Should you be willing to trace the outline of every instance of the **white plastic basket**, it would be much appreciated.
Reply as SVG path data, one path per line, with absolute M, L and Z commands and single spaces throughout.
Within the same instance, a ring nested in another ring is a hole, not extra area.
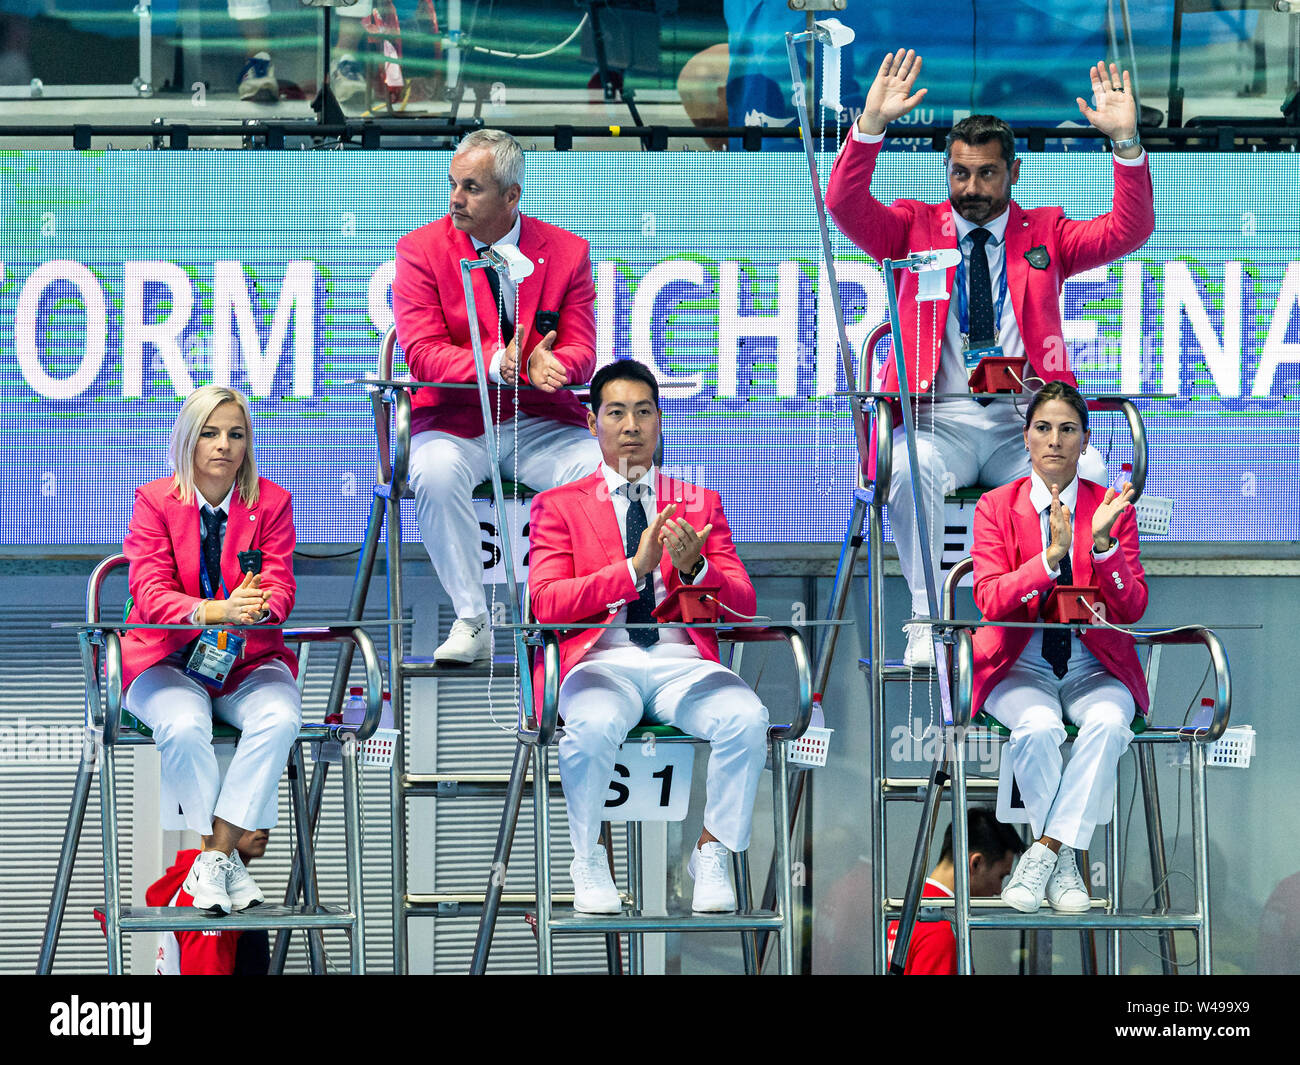
M 829 728 L 809 726 L 803 735 L 793 742 L 788 753 L 788 761 L 792 764 L 813 767 L 821 767 L 826 765 L 831 736 L 835 730 Z
M 1211 767 L 1249 768 L 1255 749 L 1256 733 L 1250 725 L 1228 727 L 1219 739 L 1206 746 L 1206 766 Z M 1169 764 L 1180 767 L 1187 767 L 1190 763 L 1190 755 L 1187 744 L 1181 744 L 1169 750 Z
M 362 746 L 362 764 L 373 766 L 392 766 L 395 749 L 400 734 L 400 730 L 389 728 L 378 728 Z

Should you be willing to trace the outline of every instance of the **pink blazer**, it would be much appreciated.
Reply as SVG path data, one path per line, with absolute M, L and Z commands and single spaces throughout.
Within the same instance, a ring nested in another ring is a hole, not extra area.
M 529 590 L 533 616 L 541 623 L 608 623 L 637 593 L 625 556 L 625 542 L 601 470 L 577 481 L 541 493 L 533 500 L 530 524 Z M 712 589 L 722 603 L 741 614 L 754 615 L 756 608 L 755 590 L 736 551 L 717 492 L 660 475 L 657 488 L 658 510 L 676 503 L 675 517 L 684 519 L 697 529 L 713 523 L 704 551 L 709 568 L 699 585 Z M 561 681 L 607 629 L 575 629 L 563 634 L 560 645 Z M 718 641 L 713 630 L 685 630 L 704 658 L 719 662 Z M 660 569 L 667 595 L 683 583 L 665 550 Z M 540 662 L 534 679 L 540 693 Z
M 1064 346 L 1060 296 L 1065 278 L 1119 258 L 1141 247 L 1155 229 L 1153 193 L 1148 165 L 1130 166 L 1114 162 L 1114 205 L 1112 211 L 1087 221 L 1069 221 L 1059 206 L 1025 210 L 1012 201 L 1005 235 L 1008 292 L 1030 365 L 1044 381 L 1061 380 L 1077 386 Z M 839 228 L 862 249 L 878 261 L 903 258 L 911 252 L 958 247 L 950 202 L 931 204 L 905 198 L 886 207 L 870 194 L 870 184 L 881 145 L 857 142 L 850 133 L 833 167 L 825 201 Z M 916 299 L 918 277 L 903 270 L 892 277 L 898 293 L 901 328 L 906 339 L 910 390 L 921 393 L 933 390 L 949 308 L 948 300 L 938 301 L 920 313 Z M 877 383 L 880 391 L 895 391 L 899 385 L 893 358 L 886 360 Z M 1041 246 L 1049 259 L 1044 269 L 1031 266 L 1028 254 Z M 956 267 L 947 270 L 946 289 L 952 294 Z M 874 458 L 867 473 L 874 477 Z
M 973 536 L 974 590 L 976 604 L 986 620 L 1028 622 L 1040 620 L 1040 607 L 1055 584 L 1044 567 L 1041 520 L 1030 501 L 1030 477 L 1025 477 L 982 495 L 976 507 Z M 1107 620 L 1115 624 L 1134 624 L 1142 618 L 1149 595 L 1140 559 L 1135 513 L 1130 507 L 1116 520 L 1111 536 L 1119 541 L 1118 551 L 1094 567 L 1090 532 L 1092 516 L 1105 495 L 1105 487 L 1080 479 L 1074 523 L 1071 558 L 1075 584 L 1096 586 L 1105 605 Z M 1032 630 L 982 627 L 973 638 L 975 667 L 973 706 L 978 713 L 991 689 L 1004 677 L 1029 642 Z M 1082 635 L 1083 643 L 1113 675 L 1123 682 L 1144 714 L 1149 711 L 1148 689 L 1131 636 L 1105 629 L 1088 629 Z
M 459 261 L 476 258 L 472 240 L 446 216 L 403 237 L 397 244 L 393 305 L 398 337 L 414 380 L 475 381 L 476 376 Z M 537 330 L 538 311 L 558 312 L 559 318 L 554 354 L 566 368 L 566 384 L 587 383 L 595 367 L 594 285 L 588 243 L 583 238 L 533 218 L 522 216 L 519 250 L 535 263 L 535 272 L 518 284 L 517 347 L 525 359 L 545 334 Z M 465 438 L 479 437 L 485 431 L 478 392 L 465 389 L 421 389 L 413 398 L 412 433 L 435 429 Z M 568 424 L 586 426 L 586 411 L 570 392 L 520 394 L 520 411 Z M 498 342 L 498 312 L 485 271 L 473 271 L 473 288 L 485 363 L 489 364 Z M 514 417 L 514 389 L 490 386 L 493 415 L 499 423 Z
M 167 476 L 137 488 L 132 516 L 122 547 L 129 560 L 129 588 L 134 601 L 128 621 L 184 625 L 203 596 L 200 574 L 201 524 L 195 501 L 182 502 Z M 283 622 L 293 609 L 296 587 L 291 561 L 296 541 L 290 493 L 269 480 L 259 478 L 259 501 L 250 508 L 233 492 L 222 552 L 222 574 L 227 586 L 232 588 L 242 580 L 237 553 L 256 548 L 263 551 L 262 587 L 271 591 L 268 606 L 272 621 Z M 198 630 L 137 630 L 125 632 L 122 642 L 124 692 L 139 674 L 196 638 Z M 221 691 L 232 692 L 251 669 L 273 659 L 283 660 L 296 675 L 298 661 L 286 646 L 280 630 L 242 630 L 247 640 L 242 657 Z

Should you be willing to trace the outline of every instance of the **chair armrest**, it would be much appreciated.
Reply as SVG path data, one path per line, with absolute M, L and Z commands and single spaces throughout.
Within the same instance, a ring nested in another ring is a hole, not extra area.
M 794 741 L 803 736 L 811 721 L 813 696 L 811 667 L 805 643 L 799 633 L 792 626 L 770 626 L 765 628 L 720 630 L 718 636 L 720 641 L 731 643 L 751 643 L 784 641 L 789 647 L 794 659 L 799 693 L 797 713 L 789 725 L 778 725 L 769 727 L 769 736 L 772 741 Z
M 812 688 L 811 667 L 803 639 L 794 628 L 787 626 L 774 626 L 758 629 L 719 630 L 719 640 L 732 643 L 783 642 L 788 644 L 794 659 L 799 688 L 798 710 L 793 721 L 788 725 L 772 726 L 768 735 L 775 741 L 795 740 L 804 734 L 811 720 L 812 710 Z M 552 629 L 540 632 L 543 658 L 543 687 L 540 717 L 536 723 L 521 720 L 518 732 L 521 739 L 531 745 L 547 745 L 552 742 L 558 723 L 558 702 L 560 659 L 558 635 Z
M 354 730 L 351 726 L 340 727 L 340 732 L 355 733 L 356 742 L 365 742 L 379 727 L 382 712 L 383 680 L 377 653 L 372 638 L 362 629 L 343 625 L 283 630 L 285 642 L 308 643 L 325 642 L 354 643 L 362 656 L 366 677 L 366 713 L 361 725 Z
M 888 499 L 893 465 L 893 445 L 892 440 L 894 425 L 893 410 L 886 401 L 877 399 L 871 401 L 872 415 L 876 430 L 875 434 L 874 497 L 878 506 Z M 868 465 L 865 461 L 861 467 L 864 480 Z M 872 436 L 868 431 L 867 438 L 869 447 Z
M 518 733 L 520 741 L 535 746 L 546 746 L 551 743 L 558 725 L 558 701 L 560 666 L 560 652 L 558 634 L 552 630 L 543 630 L 539 633 L 543 658 L 543 687 L 540 714 L 534 706 L 535 720 L 530 721 L 527 712 L 529 705 L 533 700 L 532 694 L 533 673 L 531 664 L 521 684 L 529 686 L 521 695 L 521 706 Z
M 1178 734 L 1181 739 L 1206 743 L 1216 741 L 1227 728 L 1231 710 L 1231 683 L 1229 662 L 1221 640 L 1211 629 L 1193 625 L 1147 634 L 1135 633 L 1135 643 L 1147 646 L 1201 644 L 1206 647 L 1215 676 L 1216 692 L 1215 708 L 1209 727 L 1195 726 L 1165 726 L 1147 725 L 1147 732 Z
M 1147 476 L 1148 456 L 1148 448 L 1144 425 L 1141 415 L 1131 400 L 1122 396 L 1099 396 L 1093 405 L 1093 409 L 1108 410 L 1118 410 L 1125 416 L 1133 442 L 1133 467 L 1131 481 L 1135 492 L 1134 501 L 1142 496 Z

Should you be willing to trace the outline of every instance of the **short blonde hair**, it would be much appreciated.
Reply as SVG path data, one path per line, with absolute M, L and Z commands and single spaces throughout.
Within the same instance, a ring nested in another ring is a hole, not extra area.
M 205 385 L 195 390 L 185 401 L 173 427 L 169 444 L 169 461 L 174 471 L 173 485 L 183 502 L 190 502 L 194 497 L 194 457 L 201 432 L 208 419 L 219 406 L 229 402 L 235 402 L 242 412 L 247 434 L 247 446 L 242 464 L 236 474 L 235 482 L 241 500 L 247 505 L 256 503 L 259 496 L 259 482 L 253 446 L 250 408 L 246 397 L 240 391 L 217 385 Z

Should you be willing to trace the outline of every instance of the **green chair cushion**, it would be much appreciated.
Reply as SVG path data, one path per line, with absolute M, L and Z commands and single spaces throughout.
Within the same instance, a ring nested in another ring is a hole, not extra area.
M 660 739 L 689 738 L 687 734 L 672 726 L 659 724 L 641 724 L 630 730 L 627 736 L 627 740 L 639 740 L 646 736 L 653 736 Z
M 982 709 L 973 719 L 973 725 L 987 728 L 995 734 L 1004 737 L 1008 737 L 1012 734 L 1009 729 L 986 711 Z M 1145 731 L 1147 723 L 1144 715 L 1138 710 L 1130 724 L 1130 729 L 1135 735 Z M 1068 738 L 1076 738 L 1079 730 L 1076 725 L 1066 722 L 1065 727 Z
M 152 738 L 153 734 L 152 729 L 137 718 L 124 708 L 121 713 L 120 728 L 133 730 L 144 736 Z M 232 725 L 215 719 L 213 725 L 213 740 L 238 740 L 241 734 L 239 730 Z

